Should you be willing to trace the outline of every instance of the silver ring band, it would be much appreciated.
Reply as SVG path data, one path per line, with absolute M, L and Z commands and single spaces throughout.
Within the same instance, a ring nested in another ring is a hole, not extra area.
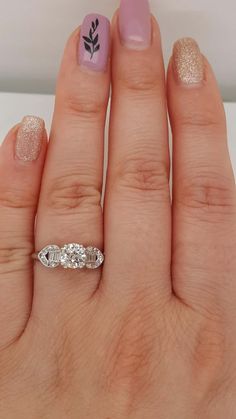
M 32 258 L 41 262 L 45 267 L 50 268 L 55 268 L 61 266 L 66 269 L 83 269 L 81 268 L 95 269 L 101 266 L 104 261 L 104 254 L 98 249 L 92 246 L 86 247 L 80 244 L 74 243 L 70 243 L 60 247 L 56 245 L 48 245 L 40 251 L 33 254 Z

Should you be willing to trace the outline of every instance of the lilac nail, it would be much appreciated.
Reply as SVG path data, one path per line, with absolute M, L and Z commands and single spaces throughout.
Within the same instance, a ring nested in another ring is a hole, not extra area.
M 150 44 L 151 40 L 151 20 L 149 4 L 148 0 L 121 0 L 120 4 L 119 15 L 119 26 L 121 38 L 124 44 L 128 47 L 132 49 L 143 49 L 147 48 Z
M 110 24 L 109 20 L 105 17 L 101 15 L 97 14 L 88 14 L 85 18 L 81 27 L 80 35 L 78 60 L 80 65 L 82 65 L 92 70 L 97 71 L 104 71 L 106 70 L 109 52 L 110 34 Z

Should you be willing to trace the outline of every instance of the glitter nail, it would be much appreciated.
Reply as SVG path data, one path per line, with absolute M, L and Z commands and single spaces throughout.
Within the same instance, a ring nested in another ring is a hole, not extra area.
M 44 129 L 45 125 L 43 120 L 37 117 L 33 116 L 27 116 L 23 118 L 23 119 L 18 131 L 16 142 L 16 155 L 18 159 L 25 161 L 33 161 L 37 159 L 40 153 L 41 145 L 44 133 Z
M 174 46 L 173 51 L 173 63 L 175 72 L 179 81 L 183 83 L 188 85 L 201 83 L 204 78 L 204 64 L 202 55 L 198 45 L 194 39 L 190 38 L 184 38 L 177 41 Z

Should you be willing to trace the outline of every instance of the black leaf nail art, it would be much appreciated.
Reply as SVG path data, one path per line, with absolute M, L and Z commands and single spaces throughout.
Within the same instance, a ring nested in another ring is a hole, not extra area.
M 99 35 L 97 33 L 95 36 L 95 33 L 99 25 L 99 20 L 98 18 L 94 21 L 92 21 L 90 30 L 89 31 L 89 36 L 83 36 L 85 49 L 89 52 L 90 52 L 91 57 L 89 58 L 92 59 L 95 52 L 99 51 L 100 47 L 100 44 L 98 43 L 99 39 Z

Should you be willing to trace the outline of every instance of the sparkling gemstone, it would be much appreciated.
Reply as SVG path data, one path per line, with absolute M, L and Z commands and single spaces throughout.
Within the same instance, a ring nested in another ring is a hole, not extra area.
M 48 246 L 47 246 L 39 252 L 38 257 L 38 258 L 43 265 L 50 268 L 54 268 L 60 265 L 61 248 L 56 245 L 50 245 Z
M 86 254 L 87 258 L 86 263 L 86 267 L 90 269 L 94 269 L 99 267 L 103 262 L 104 261 L 104 257 L 102 253 L 99 249 L 92 247 L 87 247 L 86 250 Z
M 61 252 L 61 259 L 60 257 L 61 264 L 64 268 L 77 269 L 77 268 L 81 269 L 81 268 L 85 267 L 86 263 L 87 256 L 86 255 L 86 249 L 81 245 L 74 243 L 70 243 L 72 244 L 67 244 L 62 247 Z

